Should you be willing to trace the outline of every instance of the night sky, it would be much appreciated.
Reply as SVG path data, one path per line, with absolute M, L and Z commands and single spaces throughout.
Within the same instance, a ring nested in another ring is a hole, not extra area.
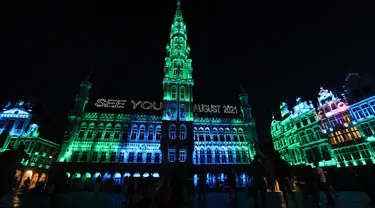
M 269 126 L 272 111 L 278 111 L 279 103 L 283 100 L 293 105 L 297 96 L 315 101 L 320 85 L 336 91 L 341 90 L 346 75 L 350 72 L 357 72 L 375 83 L 375 31 L 373 5 L 351 1 L 317 2 L 295 1 L 240 1 L 236 4 L 228 0 L 181 0 L 185 20 L 188 30 L 188 40 L 191 47 L 191 57 L 193 61 L 194 91 L 195 103 L 229 104 L 235 103 L 242 83 L 249 96 L 261 141 L 269 140 Z M 86 78 L 90 67 L 92 71 L 93 97 L 161 101 L 165 50 L 176 5 L 175 0 L 151 1 L 68 1 L 64 0 L 44 1 L 35 1 L 10 1 L 1 7 L 3 25 L 0 34 L 0 59 L 2 95 L 0 99 L 0 104 L 5 105 L 9 99 L 15 101 L 20 99 L 29 100 L 37 104 L 35 115 L 41 124 L 42 135 L 59 143 L 69 110 L 71 109 L 81 81 Z

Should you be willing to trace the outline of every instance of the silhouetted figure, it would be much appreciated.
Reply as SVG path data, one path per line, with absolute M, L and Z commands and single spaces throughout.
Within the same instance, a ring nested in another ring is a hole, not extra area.
M 234 169 L 231 169 L 233 170 L 229 173 L 228 174 L 228 178 L 229 194 L 229 198 L 235 198 L 237 197 L 236 186 L 236 177 L 237 177 L 236 173 Z
M 293 192 L 293 186 L 291 178 L 291 169 L 288 163 L 281 158 L 279 153 L 275 152 L 273 163 L 274 167 L 275 174 L 274 174 L 277 181 L 278 181 L 279 187 L 282 192 L 285 204 L 288 208 L 288 192 L 290 193 L 292 201 L 293 201 L 296 206 L 297 206 L 297 201 Z
M 250 196 L 255 198 L 254 199 L 254 207 L 257 208 L 259 203 L 258 197 L 258 193 L 259 191 L 260 195 L 262 202 L 262 207 L 265 208 L 266 206 L 266 200 L 265 196 L 266 190 L 266 186 L 264 178 L 265 176 L 265 169 L 264 164 L 260 156 L 255 154 L 253 162 L 250 165 L 251 174 L 252 178 L 252 185 L 249 190 L 251 192 Z
M 314 170 L 315 173 L 317 178 L 318 186 L 323 190 L 326 195 L 328 201 L 327 204 L 329 205 L 333 205 L 334 203 L 334 201 L 331 195 L 330 188 L 327 182 L 324 170 L 323 169 L 319 167 L 319 163 L 318 162 L 314 162 L 314 164 L 316 167 Z
M 203 171 L 199 171 L 198 176 L 199 178 L 198 183 L 198 188 L 197 186 L 198 192 L 198 199 L 200 200 L 205 199 L 206 195 L 206 175 Z
M 304 204 L 306 204 L 309 202 L 308 197 L 311 195 L 316 203 L 320 206 L 321 204 L 319 194 L 319 189 L 317 183 L 317 179 L 313 169 L 308 165 L 309 166 L 305 166 L 301 167 L 300 171 L 297 177 L 298 184 L 300 188 L 301 192 L 303 196 Z

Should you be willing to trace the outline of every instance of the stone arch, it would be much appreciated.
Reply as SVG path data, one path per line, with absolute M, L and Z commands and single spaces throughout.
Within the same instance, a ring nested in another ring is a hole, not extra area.
M 31 178 L 30 182 L 29 189 L 35 188 L 38 181 L 39 175 L 39 173 L 34 173 Z
M 39 178 L 39 179 L 38 183 L 39 182 L 45 183 L 47 178 L 46 174 L 44 173 L 42 173 Z
M 113 177 L 114 183 L 119 185 L 122 184 L 122 178 L 123 180 L 121 173 L 117 172 L 113 175 Z

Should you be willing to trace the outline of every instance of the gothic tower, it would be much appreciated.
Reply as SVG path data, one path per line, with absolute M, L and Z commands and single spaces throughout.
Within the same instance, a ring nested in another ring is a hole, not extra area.
M 171 165 L 179 161 L 179 164 L 192 164 L 193 132 L 193 100 L 192 89 L 194 83 L 192 77 L 192 61 L 189 57 L 190 52 L 190 48 L 187 42 L 187 35 L 186 26 L 183 19 L 180 2 L 178 0 L 174 20 L 172 24 L 168 43 L 166 49 L 167 50 L 166 54 L 164 71 L 165 75 L 163 81 L 163 99 L 164 103 L 163 116 L 163 136 L 161 144 L 163 153 L 163 164 L 167 164 L 167 165 L 165 170 L 170 169 Z
M 78 130 L 79 126 L 84 115 L 85 108 L 89 100 L 89 90 L 91 89 L 92 85 L 89 80 L 90 78 L 90 73 L 86 79 L 86 80 L 82 81 L 80 87 L 80 91 L 78 95 L 76 95 L 75 99 L 75 103 L 73 108 L 68 117 L 69 122 L 68 127 L 64 135 L 64 141 L 63 141 L 60 153 L 58 160 L 59 161 L 64 158 L 68 155 L 70 154 L 70 152 L 69 148 L 72 144 L 74 140 Z
M 250 150 L 254 150 L 255 149 L 256 154 L 262 154 L 259 148 L 259 143 L 258 138 L 256 133 L 255 122 L 255 121 L 252 116 L 251 107 L 248 102 L 248 95 L 244 90 L 242 84 L 241 86 L 241 93 L 239 97 L 241 104 L 241 109 L 243 120 L 243 121 L 246 125 L 247 131 L 247 138 L 251 145 Z M 249 151 L 252 152 L 254 151 Z

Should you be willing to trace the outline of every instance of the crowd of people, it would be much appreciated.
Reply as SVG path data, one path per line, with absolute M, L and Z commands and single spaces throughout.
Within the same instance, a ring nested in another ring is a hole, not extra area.
M 253 160 L 248 168 L 248 173 L 251 183 L 247 190 L 248 196 L 254 199 L 254 207 L 259 207 L 260 203 L 265 208 L 267 204 L 266 197 L 266 193 L 270 191 L 280 191 L 282 198 L 281 202 L 288 208 L 289 202 L 298 207 L 295 192 L 297 188 L 303 194 L 304 204 L 313 203 L 318 206 L 322 206 L 322 200 L 319 193 L 321 190 L 326 196 L 326 205 L 335 205 L 334 197 L 339 197 L 332 184 L 332 175 L 330 175 L 316 162 L 312 165 L 293 167 L 281 158 L 280 154 L 276 152 L 272 152 L 265 155 L 255 155 Z M 198 200 L 205 200 L 207 189 L 207 173 L 191 168 L 181 171 L 182 166 L 171 168 L 168 179 L 153 178 L 152 176 L 145 178 L 128 177 L 123 179 L 123 184 L 115 184 L 113 187 L 113 196 L 109 203 L 111 207 L 157 207 L 166 208 L 192 200 L 195 192 L 198 194 Z M 353 168 L 349 168 L 351 179 L 355 181 L 362 191 L 368 195 L 372 202 L 375 202 L 375 195 L 369 183 L 370 179 L 369 175 L 371 171 L 366 170 L 359 172 Z M 49 181 L 48 192 L 53 200 L 57 194 L 69 190 L 69 180 L 63 172 Z M 228 186 L 229 199 L 237 199 L 237 193 L 236 182 L 237 177 L 235 169 L 233 169 L 226 174 L 227 177 L 224 183 Z M 92 191 L 95 196 L 101 189 L 102 182 L 103 180 L 100 175 L 94 179 Z M 193 176 L 196 173 L 198 177 L 197 186 L 194 188 Z M 7 192 L 3 186 L 1 194 L 3 195 Z M 30 179 L 26 179 L 24 183 L 28 186 Z M 39 184 L 35 187 L 45 187 L 45 185 Z M 3 171 L 2 175 L 6 174 L 11 172 Z M 86 186 L 85 190 L 90 190 Z M 181 172 L 172 172 L 177 170 Z

